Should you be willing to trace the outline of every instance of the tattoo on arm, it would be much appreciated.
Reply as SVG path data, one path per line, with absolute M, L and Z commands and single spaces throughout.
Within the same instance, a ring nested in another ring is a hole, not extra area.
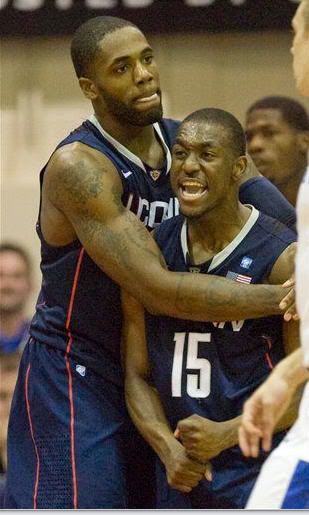
M 64 187 L 66 192 L 70 199 L 84 206 L 89 200 L 97 198 L 103 191 L 102 173 L 104 173 L 104 169 L 91 168 L 81 160 L 74 166 L 74 174 L 70 173 L 64 173 L 61 182 L 61 188 Z

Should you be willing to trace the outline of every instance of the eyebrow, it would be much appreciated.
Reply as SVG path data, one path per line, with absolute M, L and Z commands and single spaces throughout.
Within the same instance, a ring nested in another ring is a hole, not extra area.
M 210 140 L 210 141 L 196 143 L 197 146 L 202 148 L 209 147 L 215 147 L 216 145 L 216 143 Z M 178 144 L 183 146 L 190 145 L 190 144 L 185 141 L 185 140 L 178 137 L 177 137 L 175 141 L 175 144 Z
M 131 55 L 124 55 L 116 58 L 112 61 L 111 65 L 117 64 L 117 63 L 129 60 L 131 57 Z M 144 55 L 150 51 L 151 52 L 153 52 L 153 49 L 149 46 L 148 46 L 141 51 L 141 55 Z

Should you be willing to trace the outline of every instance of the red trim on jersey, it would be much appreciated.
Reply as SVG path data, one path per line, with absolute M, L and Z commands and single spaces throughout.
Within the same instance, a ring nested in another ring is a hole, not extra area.
M 31 367 L 30 363 L 27 369 L 25 381 L 25 394 L 27 410 L 28 417 L 30 428 L 31 435 L 35 451 L 37 463 L 36 470 L 36 479 L 34 488 L 33 499 L 33 509 L 37 509 L 37 504 L 38 486 L 39 482 L 40 464 L 39 454 L 35 440 L 31 416 L 30 405 L 28 395 L 28 390 L 29 376 Z
M 274 366 L 272 362 L 271 358 L 268 352 L 265 353 L 265 358 L 268 365 L 271 370 L 275 367 Z
M 82 248 L 79 255 L 78 261 L 76 267 L 70 298 L 68 312 L 66 322 L 66 330 L 69 331 L 69 327 L 70 325 L 73 308 L 78 281 L 80 272 L 81 265 L 83 258 L 85 250 Z M 66 352 L 70 352 L 69 351 L 68 347 Z
M 78 492 L 77 487 L 76 462 L 75 457 L 75 430 L 74 411 L 73 388 L 72 373 L 70 363 L 68 358 L 71 348 L 73 339 L 70 330 L 70 325 L 74 303 L 80 272 L 82 262 L 84 254 L 84 248 L 82 248 L 80 252 L 76 267 L 72 288 L 70 298 L 66 322 L 66 328 L 68 336 L 68 340 L 65 357 L 66 367 L 68 378 L 68 388 L 70 408 L 70 435 L 71 449 L 72 471 L 73 495 L 73 505 L 74 509 L 77 509 Z
M 274 365 L 270 356 L 269 352 L 266 351 L 265 353 L 265 357 L 267 364 L 271 371 L 274 367 Z M 266 342 L 268 346 L 269 350 L 270 351 L 272 347 L 272 340 L 270 336 L 262 335 L 262 337 Z

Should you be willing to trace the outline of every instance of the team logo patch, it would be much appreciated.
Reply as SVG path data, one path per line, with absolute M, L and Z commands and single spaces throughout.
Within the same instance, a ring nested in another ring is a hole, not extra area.
M 252 258 L 245 256 L 244 256 L 241 261 L 240 265 L 242 268 L 249 269 L 253 261 Z
M 252 277 L 240 274 L 230 271 L 229 270 L 226 276 L 229 279 L 239 282 L 247 284 L 251 283 L 252 279 Z
M 132 171 L 129 171 L 121 170 L 122 174 L 123 174 L 124 178 L 128 178 L 131 174 L 132 176 Z
M 151 178 L 155 181 L 157 181 L 161 174 L 161 170 L 150 170 L 150 173 L 149 171 Z
M 76 371 L 83 377 L 85 376 L 86 372 L 86 367 L 82 365 L 76 365 Z

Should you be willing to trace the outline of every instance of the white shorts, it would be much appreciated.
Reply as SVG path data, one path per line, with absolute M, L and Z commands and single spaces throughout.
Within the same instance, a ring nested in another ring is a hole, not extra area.
M 246 509 L 309 509 L 309 383 L 307 382 L 301 403 L 299 415 L 297 421 L 277 448 L 271 454 L 264 464 L 246 505 Z

